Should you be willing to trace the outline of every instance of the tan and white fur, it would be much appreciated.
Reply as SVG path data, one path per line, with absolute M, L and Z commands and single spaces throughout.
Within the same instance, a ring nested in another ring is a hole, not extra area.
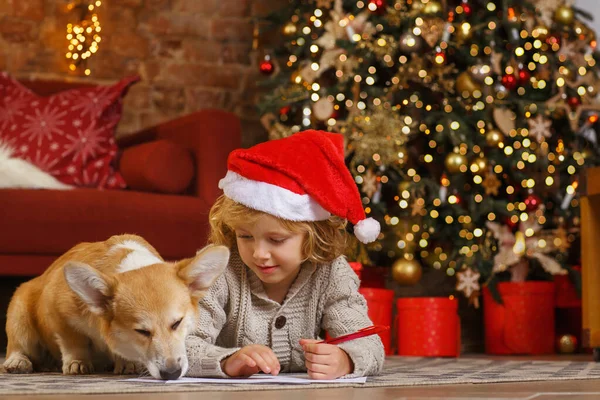
M 47 362 L 62 367 L 63 374 L 86 374 L 114 363 L 114 373 L 140 373 L 143 366 L 156 379 L 176 379 L 185 375 L 188 368 L 185 344 L 186 336 L 194 331 L 198 318 L 198 301 L 224 270 L 229 258 L 229 250 L 223 246 L 208 246 L 197 253 L 195 257 L 175 262 L 165 262 L 153 247 L 140 237 L 133 235 L 119 235 L 102 242 L 78 244 L 54 262 L 44 274 L 20 285 L 9 304 L 6 329 L 8 337 L 7 357 L 4 366 L 9 373 L 28 373 L 47 369 Z

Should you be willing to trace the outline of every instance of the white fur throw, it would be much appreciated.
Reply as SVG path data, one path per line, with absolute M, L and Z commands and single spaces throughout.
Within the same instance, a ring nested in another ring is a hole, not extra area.
M 13 157 L 13 150 L 7 145 L 0 142 L 0 189 L 7 188 L 53 189 L 65 190 L 66 189 L 72 189 L 72 186 L 62 183 L 52 176 L 31 163 L 21 159 Z

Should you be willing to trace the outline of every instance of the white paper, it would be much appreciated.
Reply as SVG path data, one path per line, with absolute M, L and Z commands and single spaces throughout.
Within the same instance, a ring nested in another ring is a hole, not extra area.
M 148 378 L 140 378 L 126 379 L 125 381 L 141 382 L 160 383 L 172 384 L 195 383 L 232 384 L 254 384 L 259 383 L 282 384 L 307 384 L 330 383 L 365 383 L 367 378 L 363 377 L 342 379 L 326 380 L 318 380 L 310 379 L 307 374 L 281 374 L 276 376 L 264 374 L 258 374 L 247 378 L 198 378 L 184 377 L 177 380 L 167 380 L 167 381 Z

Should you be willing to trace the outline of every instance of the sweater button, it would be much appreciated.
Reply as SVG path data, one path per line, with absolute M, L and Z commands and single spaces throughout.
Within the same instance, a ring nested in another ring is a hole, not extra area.
M 276 318 L 275 323 L 275 328 L 280 329 L 284 327 L 286 323 L 286 317 L 284 316 L 280 316 Z

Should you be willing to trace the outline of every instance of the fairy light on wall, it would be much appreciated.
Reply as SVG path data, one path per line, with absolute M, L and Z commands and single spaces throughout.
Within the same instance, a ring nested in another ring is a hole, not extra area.
M 69 71 L 75 71 L 79 68 L 84 68 L 84 75 L 90 75 L 91 71 L 87 66 L 87 60 L 98 51 L 101 40 L 100 32 L 101 28 L 97 13 L 98 8 L 102 5 L 101 0 L 91 1 L 78 0 L 70 3 L 66 8 L 70 11 L 75 11 L 79 13 L 79 23 L 68 23 L 67 28 L 68 50 L 65 57 L 69 60 Z

